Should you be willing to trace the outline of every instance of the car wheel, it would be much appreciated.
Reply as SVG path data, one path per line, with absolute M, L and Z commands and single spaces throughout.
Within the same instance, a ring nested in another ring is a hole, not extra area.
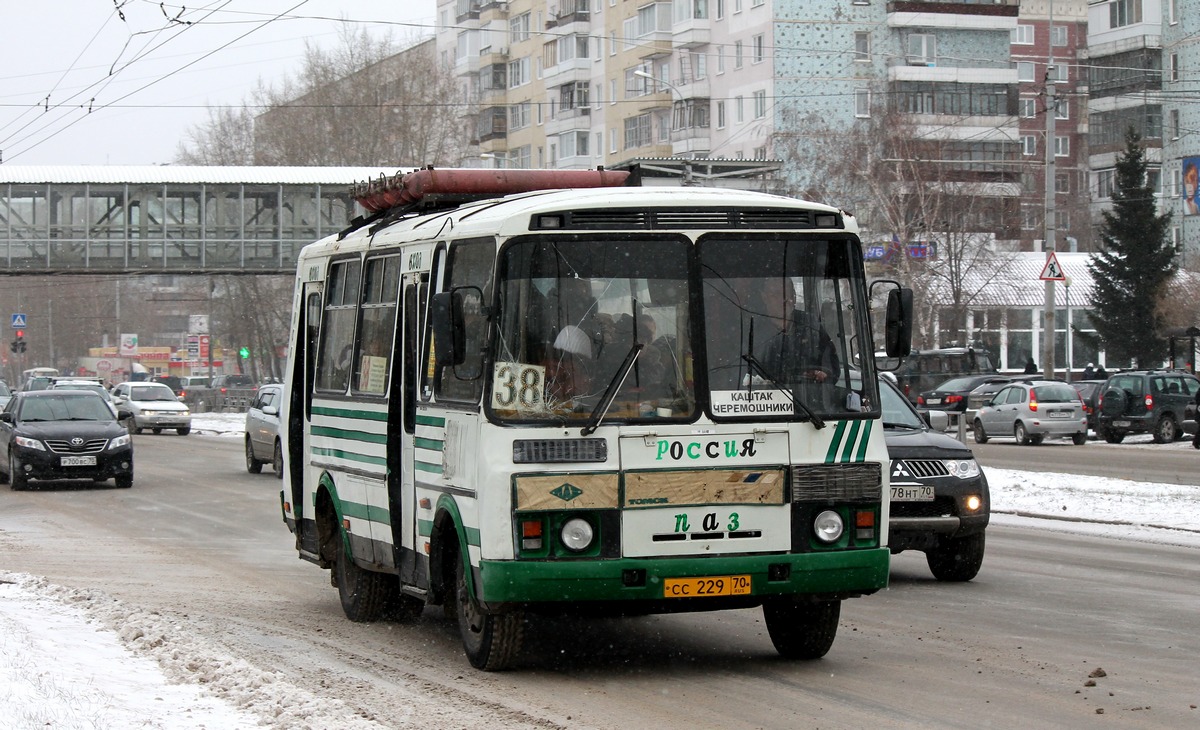
M 282 479 L 284 467 L 281 441 L 277 439 L 275 442 L 272 466 L 273 469 L 277 478 Z
M 451 557 L 455 564 L 455 612 L 464 650 L 471 665 L 477 669 L 488 671 L 498 671 L 510 667 L 519 653 L 523 639 L 525 615 L 523 611 L 515 610 L 501 614 L 487 613 L 477 602 L 466 579 L 465 557 L 455 553 Z
M 1014 427 L 1014 436 L 1018 444 L 1027 445 L 1030 443 L 1030 436 L 1024 424 L 1018 421 Z
M 1088 437 L 1086 433 L 1082 432 L 1073 434 L 1072 441 L 1074 445 L 1086 445 Z
M 185 436 L 190 434 L 191 430 L 190 426 L 188 427 L 182 427 L 176 429 L 177 434 L 181 436 Z
M 28 478 L 21 469 L 20 464 L 15 455 L 10 453 L 9 459 L 10 471 L 10 488 L 14 491 L 19 491 L 25 489 L 28 484 Z
M 255 458 L 251 439 L 247 436 L 245 439 L 245 460 L 247 471 L 252 474 L 257 474 L 261 473 L 263 466 L 263 462 Z
M 123 474 L 115 476 L 115 484 L 117 488 L 127 489 L 132 487 L 134 478 L 132 473 L 127 474 Z
M 974 441 L 979 444 L 986 444 L 988 441 L 988 437 L 985 432 L 982 424 L 980 420 L 976 419 L 973 424 Z
M 1043 435 L 1030 435 L 1029 440 L 1032 445 L 1040 445 L 1043 443 L 1045 436 Z
M 1125 436 L 1125 432 L 1112 430 L 1113 429 L 1106 429 L 1104 436 L 1106 443 L 1118 444 L 1122 442 Z
M 1154 442 L 1162 444 L 1174 442 L 1178 436 L 1179 428 L 1173 417 L 1169 414 L 1164 414 L 1159 419 L 1155 426 L 1153 437 Z
M 161 434 L 162 430 L 162 428 L 153 428 L 152 431 L 153 434 L 157 435 Z
M 840 616 L 840 600 L 813 603 L 783 598 L 767 599 L 763 605 L 764 619 L 772 642 L 779 654 L 788 659 L 817 659 L 823 657 L 830 649 L 835 638 Z
M 985 532 L 958 538 L 940 537 L 936 547 L 926 552 L 927 563 L 935 578 L 940 581 L 953 582 L 963 582 L 972 580 L 978 573 L 982 564 L 985 548 Z

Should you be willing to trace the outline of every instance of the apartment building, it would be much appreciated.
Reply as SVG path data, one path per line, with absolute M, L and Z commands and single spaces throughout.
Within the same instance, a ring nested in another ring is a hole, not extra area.
M 1164 71 L 1161 98 L 1164 124 L 1162 153 L 1163 175 L 1163 207 L 1174 212 L 1171 233 L 1183 265 L 1193 269 L 1200 268 L 1200 200 L 1196 197 L 1200 184 L 1200 111 L 1197 92 L 1200 87 L 1200 0 L 1163 0 L 1161 25 Z

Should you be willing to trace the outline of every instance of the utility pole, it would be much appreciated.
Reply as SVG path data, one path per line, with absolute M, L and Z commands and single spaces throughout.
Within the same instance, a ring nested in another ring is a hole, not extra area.
M 1053 256 L 1056 248 L 1055 173 L 1055 132 L 1056 100 L 1053 76 L 1054 68 L 1053 39 L 1053 0 L 1049 1 L 1048 46 L 1048 58 L 1045 76 L 1046 97 L 1045 174 L 1045 216 L 1044 248 L 1047 264 Z M 1044 318 L 1042 332 L 1042 365 L 1044 378 L 1055 377 L 1055 281 L 1047 279 L 1045 283 L 1044 304 Z

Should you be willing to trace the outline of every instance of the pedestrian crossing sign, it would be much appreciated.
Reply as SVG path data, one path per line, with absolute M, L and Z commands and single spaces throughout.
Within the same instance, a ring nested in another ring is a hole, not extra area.
M 11 315 L 11 327 L 15 329 L 22 329 L 27 327 L 26 320 L 26 314 L 22 313 L 15 313 Z
M 1054 252 L 1050 252 L 1040 275 L 1039 280 L 1064 281 L 1066 277 L 1058 261 Z

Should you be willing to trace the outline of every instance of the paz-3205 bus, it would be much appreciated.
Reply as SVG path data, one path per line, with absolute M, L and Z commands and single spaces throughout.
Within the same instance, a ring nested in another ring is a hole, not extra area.
M 299 257 L 282 424 L 286 468 L 281 510 L 302 557 L 330 570 L 346 616 L 355 621 L 414 615 L 435 604 L 456 618 L 470 664 L 485 671 L 509 667 L 518 656 L 530 612 L 648 613 L 762 607 L 772 643 L 787 658 L 821 658 L 835 639 L 842 599 L 874 593 L 887 585 L 888 460 L 881 428 L 863 258 L 854 217 L 830 206 L 732 189 L 637 187 L 628 171 L 423 170 L 362 185 L 360 200 L 373 215 L 344 232 L 306 247 Z M 907 349 L 911 292 L 896 287 L 887 293 L 887 350 L 900 355 Z M 785 339 L 788 347 L 817 346 L 821 361 L 777 347 Z

